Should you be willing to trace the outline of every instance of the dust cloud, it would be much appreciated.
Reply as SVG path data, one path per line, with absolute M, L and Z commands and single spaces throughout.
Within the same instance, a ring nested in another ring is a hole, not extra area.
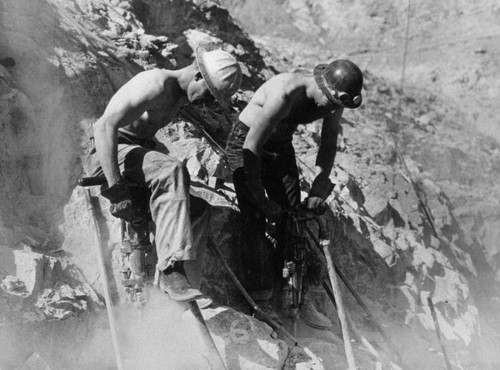
M 119 309 L 115 309 L 119 353 L 124 369 L 210 369 L 210 365 L 204 354 L 193 349 L 203 350 L 203 346 L 192 315 L 187 309 L 187 305 L 174 302 L 156 288 L 151 288 L 150 293 L 150 299 L 144 308 L 140 309 L 129 305 L 122 305 Z M 91 341 L 82 348 L 82 369 L 111 369 L 116 368 L 116 356 L 111 339 L 109 325 L 98 329 Z

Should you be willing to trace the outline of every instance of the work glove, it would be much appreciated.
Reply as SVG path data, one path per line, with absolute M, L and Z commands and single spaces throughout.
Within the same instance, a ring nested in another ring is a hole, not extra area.
M 277 203 L 271 200 L 266 196 L 264 186 L 261 177 L 261 159 L 248 149 L 243 149 L 244 169 L 245 177 L 246 181 L 245 182 L 257 206 L 264 214 L 269 223 L 279 222 L 283 211 Z
M 260 207 L 269 223 L 276 223 L 280 221 L 283 213 L 283 209 L 275 202 L 271 200 L 267 199 L 267 201 L 263 203 Z
M 318 214 L 322 214 L 327 210 L 326 200 L 333 190 L 334 189 L 334 185 L 328 177 L 322 176 L 321 175 L 316 177 L 311 186 L 308 196 L 302 204 L 307 210 L 311 210 L 317 212 Z
M 251 193 L 256 205 L 264 214 L 269 223 L 273 223 L 278 222 L 281 218 L 283 211 L 281 207 L 275 202 L 269 199 L 265 194 L 264 187 L 261 180 L 251 180 L 246 182 L 246 184 Z
M 111 204 L 110 209 L 111 214 L 116 217 L 131 223 L 141 223 L 147 218 L 132 201 L 131 198 L 129 186 L 123 178 L 109 188 L 107 184 L 101 185 L 101 195 L 109 200 Z
M 327 206 L 326 202 L 322 199 L 318 197 L 307 197 L 302 203 L 302 207 L 307 210 L 312 211 L 318 214 L 324 214 L 327 208 Z

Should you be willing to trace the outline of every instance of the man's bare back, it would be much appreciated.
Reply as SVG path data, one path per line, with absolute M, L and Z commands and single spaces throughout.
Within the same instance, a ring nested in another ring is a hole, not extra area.
M 108 104 L 104 113 L 94 125 L 94 136 L 98 157 L 109 185 L 111 186 L 119 180 L 120 176 L 117 160 L 117 130 L 124 131 L 140 139 L 152 139 L 158 130 L 165 126 L 172 120 L 181 104 L 189 102 L 200 101 L 209 97 L 211 93 L 206 83 L 194 64 L 181 70 L 167 70 L 155 69 L 142 72 L 135 76 L 117 91 Z
M 140 139 L 152 139 L 157 132 L 171 121 L 177 112 L 180 105 L 187 101 L 186 97 L 182 92 L 177 81 L 177 77 L 173 71 L 167 70 L 154 69 L 149 71 L 141 72 L 124 85 L 110 102 L 110 105 L 115 98 L 121 100 L 116 104 L 122 104 L 139 92 L 142 96 L 150 97 L 137 107 L 138 114 L 142 110 L 142 114 L 131 122 L 120 128 Z M 132 112 L 130 119 L 134 118 Z

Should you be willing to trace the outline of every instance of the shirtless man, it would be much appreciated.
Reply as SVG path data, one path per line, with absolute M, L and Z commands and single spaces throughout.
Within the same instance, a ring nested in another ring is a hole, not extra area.
M 314 76 L 291 73 L 284 73 L 274 76 L 260 87 L 240 115 L 229 136 L 226 149 L 243 222 L 241 233 L 242 256 L 244 269 L 243 281 L 251 296 L 271 319 L 281 322 L 269 301 L 271 297 L 277 270 L 275 252 L 266 237 L 266 219 L 271 222 L 275 221 L 283 210 L 298 207 L 301 203 L 300 196 L 299 177 L 292 140 L 292 135 L 299 124 L 307 124 L 323 118 L 321 139 L 315 165 L 315 179 L 303 206 L 310 210 L 319 210 L 333 189 L 333 185 L 329 179 L 336 152 L 336 144 L 340 126 L 339 122 L 345 108 L 355 109 L 361 105 L 363 77 L 359 68 L 349 60 L 338 60 L 326 65 L 317 65 L 314 70 Z M 302 319 L 311 326 L 324 329 L 331 326 L 330 320 L 318 312 L 307 297 L 300 312 Z
M 139 73 L 118 90 L 108 103 L 104 113 L 94 125 L 95 160 L 92 166 L 93 176 L 104 174 L 108 183 L 101 188 L 101 194 L 111 202 L 110 210 L 113 215 L 131 222 L 140 220 L 142 216 L 131 201 L 129 183 L 142 184 L 151 190 L 150 207 L 151 215 L 156 227 L 155 238 L 158 260 L 157 269 L 161 271 L 160 288 L 169 294 L 172 299 L 185 302 L 201 298 L 202 294 L 195 286 L 199 281 L 190 283 L 185 273 L 184 262 L 194 260 L 196 255 L 194 238 L 198 237 L 204 230 L 193 230 L 197 225 L 201 228 L 206 222 L 200 219 L 204 213 L 203 205 L 193 221 L 189 218 L 193 216 L 192 205 L 203 203 L 190 196 L 190 177 L 185 167 L 180 161 L 154 149 L 154 137 L 158 130 L 167 125 L 174 117 L 182 104 L 200 102 L 215 98 L 224 108 L 229 106 L 229 98 L 239 87 L 241 80 L 241 70 L 235 58 L 222 50 L 207 51 L 199 46 L 196 51 L 196 62 L 179 70 L 153 69 Z M 201 279 L 201 270 L 196 273 Z

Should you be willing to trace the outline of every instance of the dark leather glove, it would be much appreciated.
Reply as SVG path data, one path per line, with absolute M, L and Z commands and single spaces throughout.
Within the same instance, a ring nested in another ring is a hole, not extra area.
M 324 214 L 327 208 L 326 202 L 322 199 L 319 197 L 308 197 L 302 202 L 302 206 L 307 210 L 313 211 L 318 214 Z
M 110 209 L 111 214 L 116 217 L 131 223 L 141 223 L 147 218 L 132 201 L 131 198 L 129 186 L 126 181 L 122 178 L 110 188 L 107 184 L 101 185 L 101 195 L 109 200 L 111 204 Z
M 269 223 L 276 223 L 280 221 L 282 217 L 283 211 L 283 209 L 275 202 L 271 200 L 267 199 L 265 200 L 267 201 L 263 203 L 260 207 Z
M 277 222 L 281 217 L 283 211 L 281 207 L 275 202 L 267 198 L 262 181 L 258 180 L 251 180 L 245 182 L 255 202 L 255 204 L 264 214 L 266 218 L 269 222 Z
M 308 197 L 302 202 L 302 206 L 307 210 L 315 211 L 318 214 L 322 214 L 326 211 L 327 207 L 326 200 L 333 190 L 334 189 L 334 185 L 328 177 L 323 176 L 319 175 L 321 176 L 316 177 L 312 184 Z
M 323 199 L 321 200 L 326 200 L 333 190 L 335 185 L 332 183 L 328 177 L 322 176 L 321 175 L 316 177 L 311 186 L 308 197 L 311 198 L 317 197 Z

